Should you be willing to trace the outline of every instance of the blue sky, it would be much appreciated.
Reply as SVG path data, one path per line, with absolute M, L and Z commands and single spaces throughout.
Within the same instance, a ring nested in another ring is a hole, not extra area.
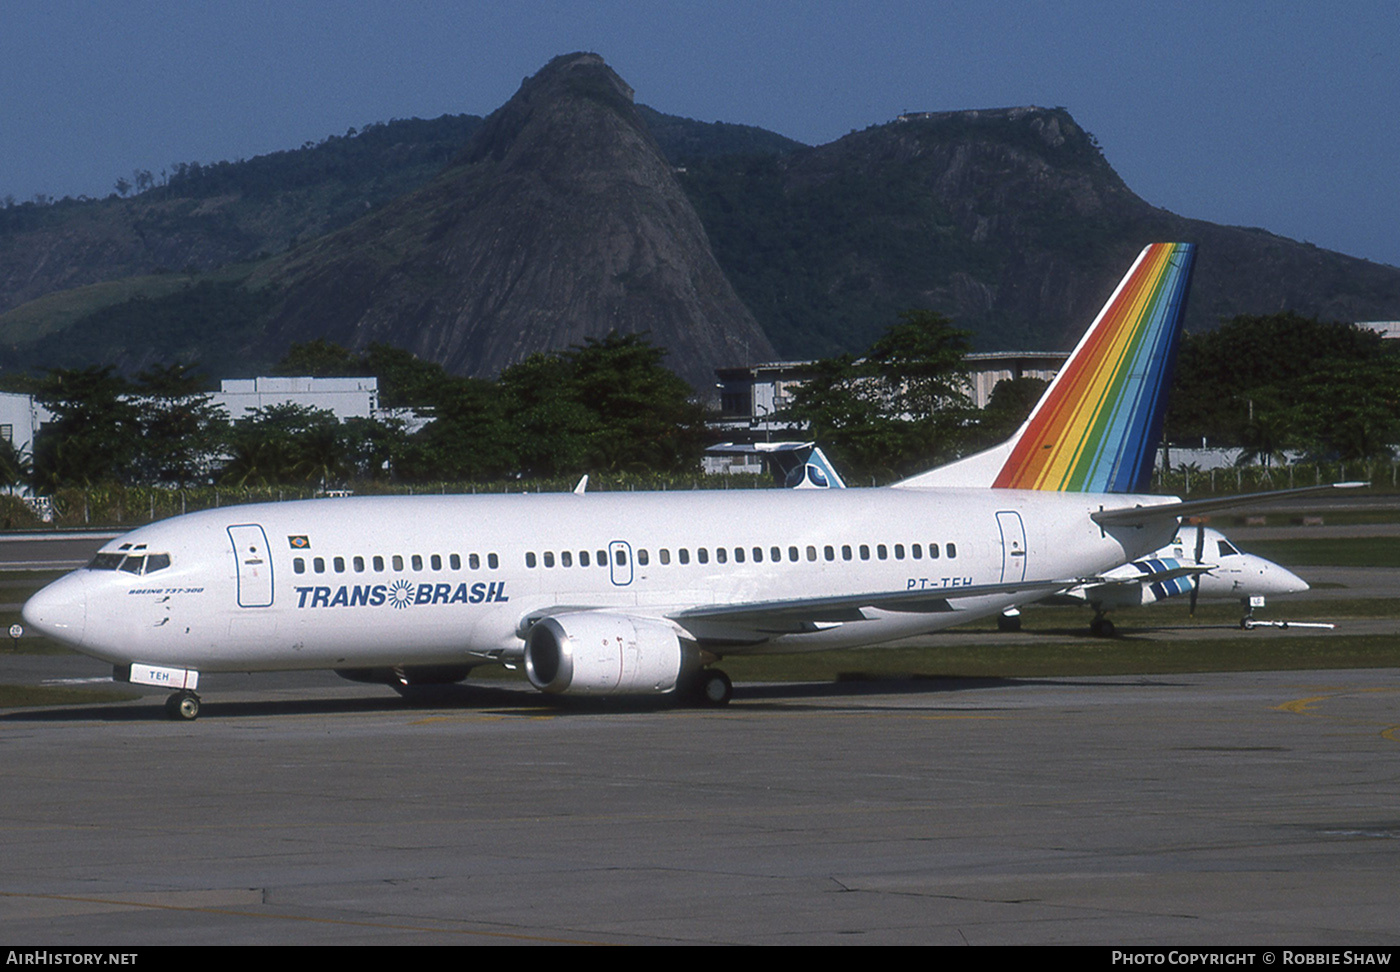
M 8 0 L 0 9 L 0 196 L 106 194 L 136 167 L 158 172 L 173 162 L 247 158 L 389 118 L 493 111 L 553 55 L 577 50 L 596 50 L 636 90 L 638 100 L 670 114 L 759 125 L 808 143 L 821 143 L 909 111 L 1029 105 L 1065 106 L 1100 142 L 1110 163 L 1139 196 L 1183 215 L 1266 230 L 1400 267 L 1400 3 L 1216 3 L 764 2 L 648 3 L 524 0 L 515 3 L 433 2 L 99 2 Z

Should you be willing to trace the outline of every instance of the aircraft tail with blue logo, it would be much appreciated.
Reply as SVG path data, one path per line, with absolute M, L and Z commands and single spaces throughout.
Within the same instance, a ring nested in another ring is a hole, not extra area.
M 1194 243 L 1156 243 L 1143 250 L 1021 428 L 1012 438 L 993 448 L 899 482 L 896 487 L 974 487 L 1078 492 L 1147 493 L 1161 433 L 1195 257 Z

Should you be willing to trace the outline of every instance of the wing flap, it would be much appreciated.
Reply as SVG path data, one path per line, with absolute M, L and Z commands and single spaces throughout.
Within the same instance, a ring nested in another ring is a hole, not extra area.
M 1054 592 L 1084 583 L 1082 579 L 1055 579 L 957 587 L 947 587 L 760 602 L 709 605 L 684 609 L 668 616 L 682 624 L 689 622 L 717 623 L 770 634 L 809 631 L 820 625 L 868 620 L 865 608 L 904 613 L 942 613 L 956 610 L 952 602 L 964 599 L 1027 592 Z

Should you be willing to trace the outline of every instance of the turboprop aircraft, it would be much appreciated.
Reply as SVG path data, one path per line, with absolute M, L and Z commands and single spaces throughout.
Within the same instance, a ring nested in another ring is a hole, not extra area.
M 685 694 L 722 705 L 731 693 L 729 678 L 713 664 L 727 654 L 817 650 L 868 645 L 947 628 L 1067 589 L 1163 546 L 1201 504 L 1113 489 L 1145 487 L 1195 254 L 1191 244 L 1150 244 L 1137 258 L 1007 451 L 1028 451 L 1038 475 L 1068 477 L 1094 490 L 1070 492 L 1020 482 L 968 487 L 913 478 L 890 488 L 340 498 L 219 508 L 150 524 L 105 544 L 91 563 L 32 596 L 22 614 L 33 628 L 114 665 L 114 678 L 172 689 L 166 709 L 173 718 L 196 718 L 200 673 L 319 669 L 397 685 L 458 680 L 477 664 L 521 664 L 533 686 L 551 694 Z
M 1137 607 L 1179 597 L 1188 597 L 1193 614 L 1198 598 L 1239 600 L 1247 606 L 1242 626 L 1250 625 L 1253 607 L 1269 596 L 1303 592 L 1310 586 L 1294 573 L 1268 559 L 1241 551 L 1217 530 L 1202 525 L 1182 526 L 1171 542 L 1158 551 L 1117 568 L 1088 583 L 1045 597 L 1043 603 L 1087 603 L 1096 611 L 1089 630 L 1096 636 L 1112 637 L 1115 624 L 1104 615 L 1109 610 Z M 997 621 L 1002 630 L 1018 626 L 1005 622 L 1006 614 Z

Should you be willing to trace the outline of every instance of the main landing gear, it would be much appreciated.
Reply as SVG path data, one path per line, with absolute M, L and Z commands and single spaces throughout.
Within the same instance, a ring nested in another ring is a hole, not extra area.
M 191 721 L 197 718 L 200 710 L 200 698 L 195 692 L 188 690 L 182 690 L 174 693 L 167 698 L 165 705 L 165 710 L 168 718 L 181 721 Z
M 1106 638 L 1113 637 L 1116 629 L 1112 621 L 1106 618 L 1101 612 L 1094 617 L 1089 626 L 1091 635 L 1095 637 L 1102 637 Z
M 726 673 L 719 669 L 707 668 L 699 671 L 693 693 L 693 697 L 696 703 L 705 707 L 722 707 L 727 705 L 732 697 L 732 681 Z

